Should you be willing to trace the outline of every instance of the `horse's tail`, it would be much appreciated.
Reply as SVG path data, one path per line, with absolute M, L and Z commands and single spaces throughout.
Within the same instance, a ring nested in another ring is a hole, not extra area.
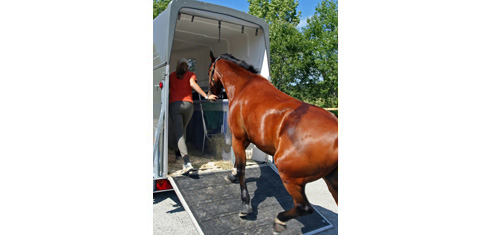
M 337 204 L 338 206 L 338 132 L 335 140 L 333 144 L 333 153 L 336 157 L 336 161 L 334 163 L 333 169 L 326 175 L 323 177 L 327 185 L 329 190 L 331 193 Z
M 338 206 L 338 162 L 337 165 L 330 173 L 323 177 L 328 187 L 328 188 Z

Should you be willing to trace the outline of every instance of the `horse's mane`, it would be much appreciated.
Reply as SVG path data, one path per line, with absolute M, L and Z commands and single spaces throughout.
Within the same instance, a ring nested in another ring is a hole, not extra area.
M 258 70 L 251 65 L 247 64 L 244 60 L 240 60 L 232 56 L 231 54 L 226 53 L 221 55 L 220 54 L 219 58 L 224 59 L 230 61 L 243 68 L 255 74 L 258 74 L 259 72 Z

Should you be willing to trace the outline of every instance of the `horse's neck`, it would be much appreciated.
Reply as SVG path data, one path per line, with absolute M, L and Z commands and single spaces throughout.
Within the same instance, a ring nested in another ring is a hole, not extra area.
M 250 73 L 241 68 L 235 68 L 236 65 L 231 62 L 226 61 L 228 62 L 223 65 L 226 69 L 226 70 L 222 72 L 222 83 L 226 91 L 227 96 L 230 101 L 232 101 L 237 93 L 238 92 L 244 89 L 247 84 L 251 78 Z

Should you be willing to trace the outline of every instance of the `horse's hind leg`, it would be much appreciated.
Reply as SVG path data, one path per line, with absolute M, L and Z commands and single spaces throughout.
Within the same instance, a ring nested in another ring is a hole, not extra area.
M 335 168 L 335 169 L 323 178 L 325 181 L 327 185 L 329 190 L 331 193 L 337 204 L 338 206 L 338 167 Z
M 285 183 L 288 181 L 284 181 L 284 185 L 289 194 L 292 196 L 294 203 L 294 208 L 283 212 L 280 212 L 277 216 L 274 223 L 274 230 L 277 232 L 285 231 L 286 227 L 287 221 L 294 218 L 301 216 L 307 215 L 313 213 L 314 210 L 311 205 L 308 201 L 305 192 L 305 185 L 301 185 L 289 183 Z

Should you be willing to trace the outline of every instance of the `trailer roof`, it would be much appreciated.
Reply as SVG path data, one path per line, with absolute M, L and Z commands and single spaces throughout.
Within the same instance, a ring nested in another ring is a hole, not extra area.
M 153 37 L 154 45 L 161 59 L 169 63 L 177 19 L 181 13 L 215 20 L 244 26 L 246 27 L 262 29 L 264 33 L 264 42 L 268 60 L 270 59 L 269 40 L 269 35 L 268 24 L 262 19 L 255 16 L 226 7 L 204 2 L 189 0 L 172 0 L 169 4 L 166 10 L 154 19 L 153 32 Z

